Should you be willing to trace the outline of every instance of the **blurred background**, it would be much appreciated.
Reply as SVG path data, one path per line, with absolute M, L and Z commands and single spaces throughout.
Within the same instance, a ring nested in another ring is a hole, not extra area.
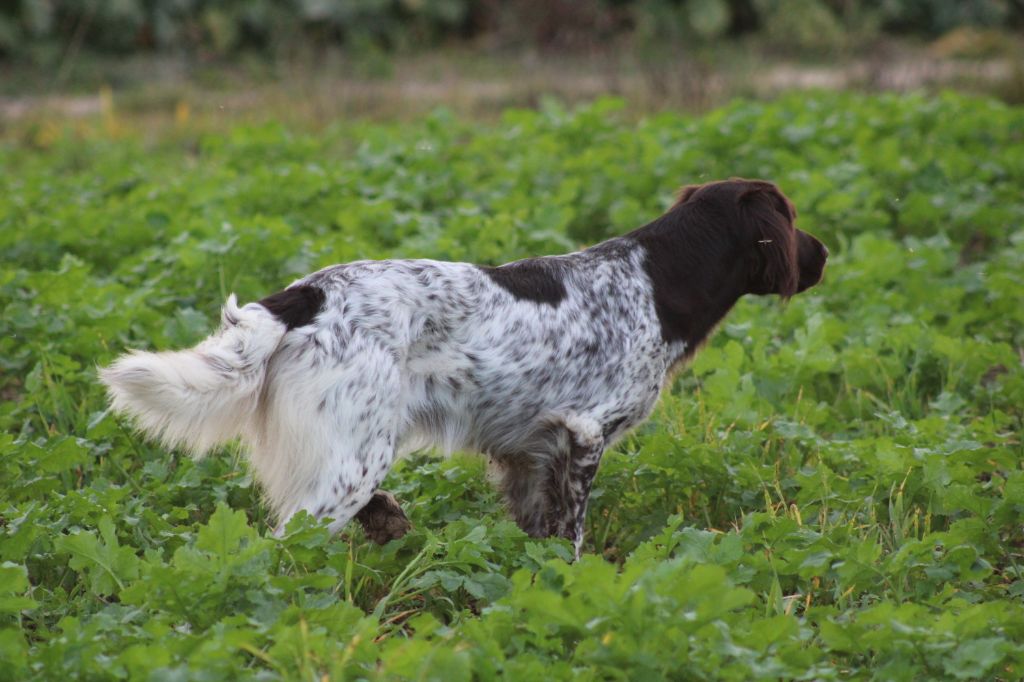
M 484 118 L 509 106 L 532 106 L 548 95 L 569 103 L 616 94 L 641 113 L 672 108 L 700 112 L 738 96 L 760 98 L 791 89 L 932 90 L 951 88 L 992 94 L 1008 102 L 1024 102 L 1024 0 L 110 0 L 4 0 L 0 5 L 0 132 L 34 130 L 41 122 L 104 118 L 107 124 L 145 129 L 199 124 L 216 126 L 246 120 L 274 119 L 316 126 L 344 117 L 408 117 L 441 105 Z

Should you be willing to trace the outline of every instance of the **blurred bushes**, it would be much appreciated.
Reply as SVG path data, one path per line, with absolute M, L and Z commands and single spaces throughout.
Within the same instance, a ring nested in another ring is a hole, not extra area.
M 118 54 L 139 51 L 174 51 L 202 57 L 221 57 L 252 49 L 273 54 L 311 47 L 341 45 L 351 49 L 403 50 L 472 41 L 498 46 L 531 46 L 566 49 L 599 47 L 611 39 L 630 36 L 645 40 L 685 38 L 700 41 L 758 33 L 770 44 L 790 49 L 825 49 L 844 45 L 850 35 L 857 39 L 886 31 L 932 37 L 961 26 L 1017 28 L 1024 25 L 1024 0 L 391 0 L 8 0 L 0 5 L 0 56 L 43 63 L 79 49 Z

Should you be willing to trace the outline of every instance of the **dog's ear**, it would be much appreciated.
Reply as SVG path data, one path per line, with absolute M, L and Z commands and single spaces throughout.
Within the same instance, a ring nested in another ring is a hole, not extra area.
M 799 268 L 796 235 L 793 223 L 796 213 L 794 206 L 786 196 L 773 183 L 757 181 L 751 183 L 738 197 L 740 214 L 755 242 L 756 266 L 751 278 L 752 294 L 776 294 L 788 299 L 797 292 L 800 272 Z

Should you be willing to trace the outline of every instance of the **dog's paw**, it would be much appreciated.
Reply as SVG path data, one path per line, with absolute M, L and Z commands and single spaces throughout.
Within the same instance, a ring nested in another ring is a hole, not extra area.
M 355 517 L 362 526 L 367 537 L 374 542 L 382 545 L 392 540 L 400 538 L 413 528 L 396 498 L 389 492 L 379 490 Z

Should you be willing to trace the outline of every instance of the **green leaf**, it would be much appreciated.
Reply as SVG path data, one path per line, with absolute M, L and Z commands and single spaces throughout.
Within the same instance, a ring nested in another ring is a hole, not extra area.
M 29 589 L 29 583 L 26 567 L 6 561 L 0 564 L 0 616 L 12 613 L 17 613 L 23 610 L 32 609 L 37 606 L 37 602 L 29 597 L 19 595 Z
M 1003 660 L 1004 655 L 1010 648 L 1010 643 L 1001 638 L 990 637 L 977 639 L 958 645 L 954 655 L 946 659 L 944 666 L 945 671 L 958 679 L 976 679 L 986 677 L 996 664 Z
M 258 537 L 257 531 L 249 526 L 245 513 L 241 511 L 233 511 L 225 503 L 219 503 L 210 518 L 208 523 L 199 530 L 196 542 L 196 547 L 209 552 L 216 557 L 225 558 L 238 553 L 240 549 L 253 543 Z
M 75 534 L 58 538 L 55 544 L 58 551 L 71 555 L 69 565 L 74 569 L 86 575 L 90 591 L 98 595 L 107 596 L 116 594 L 125 587 L 126 583 L 138 577 L 139 573 L 139 561 L 132 548 L 119 546 L 113 522 L 110 517 L 104 516 L 99 523 L 100 538 L 88 531 L 81 531 Z

